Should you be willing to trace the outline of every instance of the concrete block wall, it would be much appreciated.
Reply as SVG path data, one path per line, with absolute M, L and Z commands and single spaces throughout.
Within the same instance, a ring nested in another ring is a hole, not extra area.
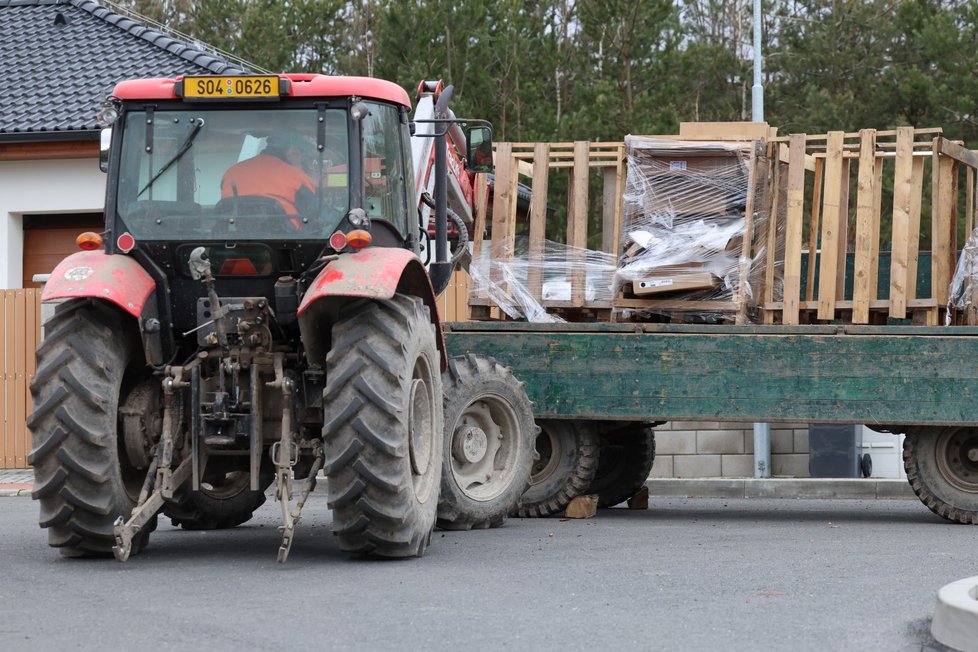
M 652 478 L 736 478 L 753 477 L 753 424 L 705 421 L 707 422 L 672 422 L 656 427 L 656 457 L 651 474 Z M 773 476 L 800 478 L 810 477 L 809 470 L 808 424 L 778 424 L 771 427 L 771 463 Z

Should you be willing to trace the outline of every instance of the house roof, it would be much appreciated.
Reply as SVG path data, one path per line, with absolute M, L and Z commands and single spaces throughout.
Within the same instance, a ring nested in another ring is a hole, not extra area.
M 100 127 L 94 119 L 103 101 L 116 83 L 125 79 L 151 77 L 173 77 L 186 74 L 239 74 L 250 70 L 192 44 L 178 40 L 142 23 L 114 12 L 92 0 L 0 0 L 0 122 L 0 140 L 91 139 Z

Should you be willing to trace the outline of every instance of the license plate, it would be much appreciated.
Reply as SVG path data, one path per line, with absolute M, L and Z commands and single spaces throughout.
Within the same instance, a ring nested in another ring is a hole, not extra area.
M 183 95 L 185 99 L 238 99 L 261 98 L 279 98 L 279 80 L 278 76 L 188 76 L 183 79 Z

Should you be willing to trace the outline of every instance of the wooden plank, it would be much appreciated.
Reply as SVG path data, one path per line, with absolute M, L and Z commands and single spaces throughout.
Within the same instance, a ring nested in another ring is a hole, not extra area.
M 534 172 L 532 182 L 532 196 L 530 205 L 529 248 L 529 263 L 527 281 L 527 287 L 531 297 L 538 303 L 542 301 L 542 285 L 546 228 L 550 149 L 548 143 L 537 143 L 534 149 Z
M 937 308 L 936 300 L 929 298 L 923 299 L 907 299 L 907 307 L 917 309 Z M 869 302 L 869 307 L 871 311 L 888 311 L 889 307 L 889 300 L 874 299 Z M 800 301 L 800 308 L 803 310 L 817 310 L 818 305 L 818 301 Z M 853 310 L 853 301 L 849 300 L 835 302 L 837 310 Z M 775 310 L 779 310 L 783 309 L 783 302 L 773 302 L 772 304 L 763 306 L 766 309 Z M 895 327 L 887 327 L 891 330 Z
M 678 299 L 662 300 L 617 298 L 613 302 L 613 306 L 621 308 L 646 308 L 671 311 L 700 312 L 722 312 L 735 313 L 739 309 L 735 301 L 703 301 L 699 300 L 695 301 Z
M 908 282 L 907 277 L 909 254 L 910 219 L 913 179 L 913 160 L 912 155 L 913 129 L 909 127 L 902 127 L 897 129 L 897 157 L 895 162 L 894 183 L 894 198 L 892 222 L 892 236 L 889 298 L 890 302 L 889 317 L 901 319 L 906 318 L 906 306 Z
M 965 218 L 965 229 L 966 239 L 970 236 L 974 228 L 975 202 L 975 169 L 970 167 L 966 167 L 966 195 Z
M 818 238 L 820 226 L 822 190 L 824 175 L 824 159 L 815 160 L 811 211 L 810 216 L 809 237 L 808 241 L 809 261 L 807 272 L 806 295 L 806 300 L 814 300 L 815 286 L 816 266 L 814 262 L 819 249 Z
M 874 185 L 875 193 L 873 207 L 873 223 L 872 232 L 877 235 L 870 240 L 872 245 L 869 284 L 871 300 L 877 298 L 878 288 L 881 230 L 882 195 L 884 168 L 884 157 L 876 156 Z
M 622 219 L 624 207 L 624 196 L 627 177 L 626 158 L 623 144 L 618 151 L 618 163 L 616 167 L 616 201 L 614 219 L 613 241 L 615 248 L 616 255 L 621 242 L 621 235 Z
M 476 258 L 481 253 L 486 229 L 486 223 L 488 208 L 488 175 L 484 173 L 479 173 L 475 175 L 475 187 L 474 191 L 475 201 L 474 232 L 472 236 L 473 248 L 473 257 Z
M 28 445 L 28 431 L 26 425 L 27 412 L 30 401 L 29 388 L 27 382 L 27 355 L 33 355 L 33 349 L 28 350 L 28 344 L 30 339 L 27 327 L 27 319 L 28 307 L 26 290 L 19 289 L 14 291 L 15 295 L 15 322 L 14 326 L 15 338 L 15 351 L 14 355 L 15 365 L 15 397 L 13 407 L 14 431 L 14 460 L 15 468 L 27 468 L 26 460 Z M 33 324 L 29 334 L 33 336 Z
M 849 212 L 851 160 L 843 159 L 842 168 L 840 203 L 841 212 L 839 225 L 838 246 L 839 257 L 836 272 L 836 301 L 845 300 L 845 292 L 846 256 L 848 252 L 849 232 Z
M 938 150 L 940 154 L 972 168 L 978 168 L 978 153 L 968 149 L 961 145 L 942 137 L 937 138 L 938 144 Z
M 799 311 L 801 268 L 801 251 L 804 209 L 805 155 L 805 134 L 791 136 L 789 148 L 789 157 L 787 181 L 787 203 L 786 210 L 783 308 L 782 323 L 796 326 L 799 322 Z
M 475 198 L 474 233 L 472 237 L 472 261 L 479 264 L 483 255 L 484 240 L 487 229 L 488 207 L 488 175 L 483 173 L 475 174 Z M 477 286 L 471 286 L 467 302 L 470 308 L 474 305 L 473 301 L 487 301 L 488 294 L 484 284 Z M 471 315 L 471 309 L 467 314 Z
M 906 295 L 908 300 L 916 298 L 916 291 L 919 257 L 923 180 L 924 158 L 914 157 L 912 173 L 909 231 L 909 243 L 907 265 L 907 288 Z
M 736 140 L 752 141 L 759 140 L 766 140 L 771 132 L 767 122 L 680 122 L 679 139 L 686 140 L 721 140 L 725 141 Z
M 12 331 L 7 322 L 6 309 L 6 290 L 0 289 L 0 469 L 10 468 L 7 463 L 7 413 L 5 408 L 7 391 L 7 338 Z
M 618 243 L 615 233 L 615 223 L 620 196 L 618 192 L 618 182 L 619 168 L 604 168 L 602 175 L 602 251 L 614 255 L 618 250 Z
M 569 277 L 571 285 L 571 302 L 576 307 L 583 307 L 585 302 L 585 272 L 583 268 L 585 250 L 587 246 L 588 190 L 588 178 L 589 170 L 588 163 L 589 145 L 587 141 L 577 141 L 574 148 L 574 166 L 570 172 L 570 179 L 568 215 L 567 243 L 571 248 L 568 254 L 568 261 L 571 266 Z
M 495 171 L 490 253 L 489 282 L 502 285 L 502 275 L 496 263 L 512 260 L 513 253 L 513 240 L 508 237 L 514 217 L 512 214 L 516 197 L 511 190 L 514 186 L 511 180 L 516 181 L 517 177 L 515 173 L 510 143 L 503 142 L 497 144 L 497 151 Z
M 16 468 L 15 442 L 16 434 L 15 412 L 14 407 L 16 403 L 16 333 L 15 290 L 7 290 L 3 292 L 5 309 L 5 331 L 3 335 L 4 345 L 6 350 L 4 372 L 4 396 L 3 400 L 4 410 L 4 460 L 5 468 Z
M 740 259 L 737 289 L 734 301 L 737 307 L 736 324 L 746 324 L 747 296 L 747 288 L 751 271 L 751 262 L 753 251 L 754 223 L 754 217 L 757 183 L 758 153 L 756 144 L 751 150 L 748 161 L 747 196 L 745 211 L 745 218 L 742 250 Z
M 876 135 L 873 129 L 861 130 L 860 154 L 858 176 L 853 284 L 853 310 L 852 321 L 856 324 L 869 324 L 869 302 L 871 298 L 871 269 L 875 264 L 873 257 L 873 240 L 879 238 L 879 233 L 873 230 L 876 192 Z
M 932 241 L 932 285 L 935 299 L 943 306 L 947 303 L 949 295 L 949 287 L 954 266 L 954 251 L 951 236 L 953 209 L 954 202 L 953 189 L 954 185 L 952 176 L 954 160 L 940 155 L 934 165 L 936 181 L 933 186 Z
M 776 158 L 768 157 L 766 166 L 769 171 L 769 192 L 766 225 L 767 240 L 765 246 L 764 284 L 762 294 L 762 303 L 773 301 L 774 295 L 775 275 L 778 259 L 778 246 L 779 213 L 781 189 L 781 164 Z M 774 313 L 765 311 L 762 317 L 763 323 L 770 324 L 774 322 Z
M 818 298 L 819 306 L 817 318 L 821 320 L 830 320 L 834 318 L 834 306 L 836 299 L 837 270 L 841 256 L 839 250 L 839 236 L 842 223 L 845 219 L 842 202 L 843 168 L 842 150 L 843 140 L 843 132 L 829 132 L 828 137 L 828 145 L 825 168 L 822 227 L 821 232 L 821 252 L 819 266 L 819 293 Z M 848 178 L 844 183 L 848 186 Z
M 28 418 L 33 410 L 33 401 L 29 389 L 36 374 L 36 350 L 40 342 L 40 319 L 41 291 L 37 289 L 30 289 L 25 291 L 27 298 L 27 305 L 25 317 L 26 321 L 27 344 L 26 349 L 26 369 L 25 378 L 28 390 L 25 394 L 25 414 Z M 32 448 L 31 433 L 25 427 L 26 446 L 25 450 L 28 454 Z M 27 466 L 26 456 L 23 465 Z
M 951 218 L 949 226 L 949 235 L 952 254 L 951 266 L 952 270 L 956 268 L 956 252 L 959 250 L 957 241 L 959 209 L 958 196 L 959 198 L 959 170 L 961 165 L 958 161 L 954 161 L 952 165 L 951 180 L 952 178 L 951 197 Z

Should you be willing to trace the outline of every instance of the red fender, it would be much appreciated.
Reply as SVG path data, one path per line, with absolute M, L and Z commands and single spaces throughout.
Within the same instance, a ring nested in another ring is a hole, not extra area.
M 398 292 L 420 297 L 429 308 L 429 313 L 436 330 L 436 339 L 441 355 L 443 368 L 447 367 L 447 356 L 434 292 L 427 273 L 420 259 L 410 250 L 385 247 L 368 247 L 354 253 L 341 255 L 322 270 L 304 295 L 298 310 L 301 325 L 303 314 L 320 299 L 331 297 L 360 297 L 378 299 L 390 299 Z
M 108 254 L 101 250 L 77 252 L 62 260 L 53 271 L 42 292 L 42 301 L 58 299 L 82 297 L 100 298 L 114 303 L 138 319 L 147 300 L 156 288 L 156 283 L 142 267 L 128 255 Z

